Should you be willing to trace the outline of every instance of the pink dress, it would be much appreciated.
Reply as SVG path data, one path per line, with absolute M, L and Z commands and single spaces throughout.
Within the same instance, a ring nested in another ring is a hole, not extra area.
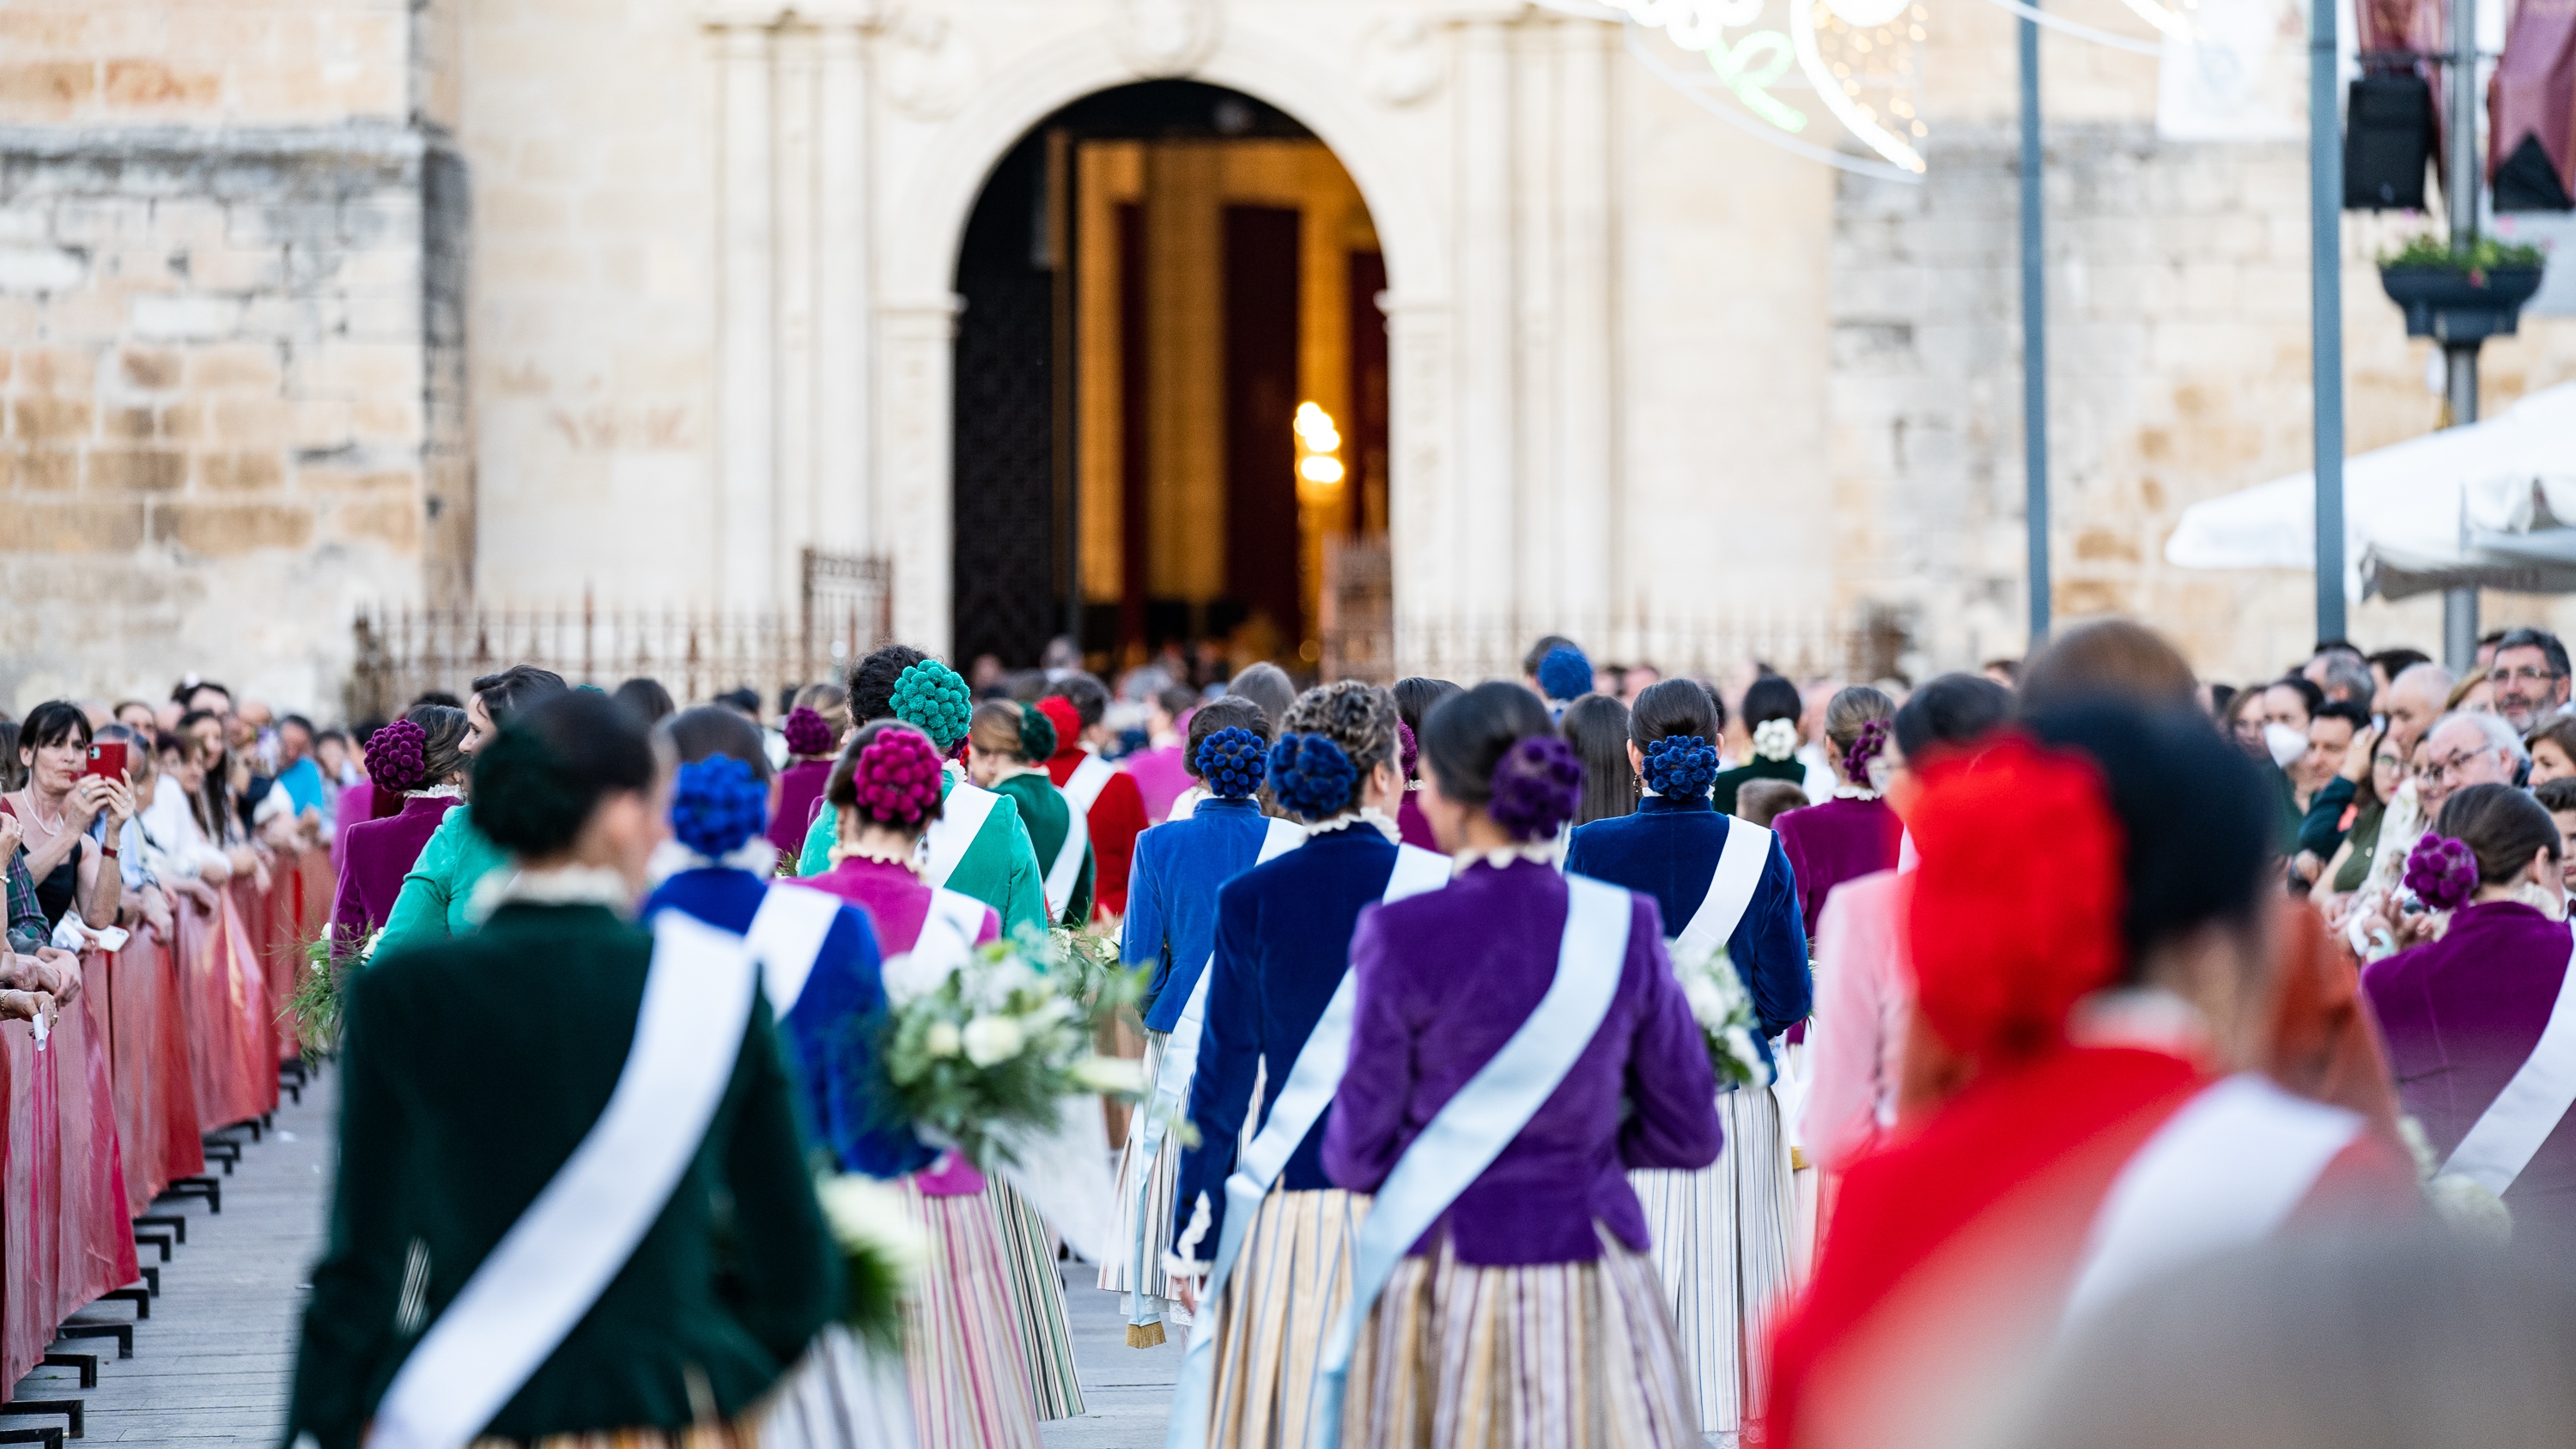
M 1903 950 L 1901 927 L 1906 872 L 1889 869 L 1844 882 L 1825 900 L 1816 937 L 1816 1004 L 1808 1035 L 1808 1087 L 1801 1120 L 1804 1144 L 1821 1168 L 1838 1173 L 1868 1153 L 1893 1125 L 1904 1035 L 1912 998 L 1911 969 Z
M 1182 745 L 1176 744 L 1136 752 L 1121 762 L 1121 766 L 1136 783 L 1149 824 L 1161 824 L 1167 819 L 1173 802 L 1194 783 L 1185 766 Z

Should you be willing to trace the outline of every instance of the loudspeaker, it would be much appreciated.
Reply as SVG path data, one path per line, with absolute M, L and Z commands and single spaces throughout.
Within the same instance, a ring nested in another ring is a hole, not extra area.
M 2576 209 L 2554 164 L 2550 160 L 2536 135 L 2526 133 L 2496 174 L 2494 185 L 2494 209 L 2499 212 L 2564 211 Z
M 2425 202 L 2425 177 L 2433 146 L 2432 89 L 2416 74 L 2367 75 L 2350 83 L 2344 153 L 2345 209 L 2422 210 Z

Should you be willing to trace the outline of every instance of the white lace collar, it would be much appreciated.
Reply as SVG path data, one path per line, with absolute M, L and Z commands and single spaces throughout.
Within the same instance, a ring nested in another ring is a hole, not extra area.
M 635 892 L 622 874 L 610 868 L 577 865 L 542 871 L 514 870 L 489 874 L 474 889 L 466 910 L 469 921 L 478 924 L 489 917 L 500 905 L 516 903 L 543 905 L 601 905 L 631 920 L 636 906 Z
M 1334 817 L 1307 827 L 1308 837 L 1347 830 L 1362 825 L 1373 826 L 1390 841 L 1401 843 L 1401 828 L 1396 820 L 1374 807 L 1364 807 L 1357 811 Z
M 434 798 L 463 798 L 463 786 L 451 782 L 403 792 L 406 799 Z
M 647 868 L 648 880 L 657 886 L 672 876 L 686 870 L 713 868 L 736 869 L 767 877 L 776 873 L 778 849 L 765 835 L 755 835 L 721 858 L 713 858 L 696 851 L 674 838 L 666 839 L 654 849 Z
M 1833 798 L 1863 801 L 1874 801 L 1880 799 L 1882 792 L 1846 783 L 1838 784 L 1833 793 Z
M 1555 864 L 1558 841 L 1552 838 L 1547 840 L 1527 842 L 1481 850 L 1461 850 L 1452 857 L 1452 875 L 1454 879 L 1473 866 L 1482 865 L 1500 869 L 1521 861 L 1531 861 L 1551 866 Z
M 884 848 L 861 843 L 844 843 L 836 841 L 829 849 L 828 857 L 831 864 L 836 866 L 845 860 L 856 859 L 898 866 L 918 874 L 919 868 L 916 858 L 923 852 L 917 845 L 913 850 L 898 853 Z

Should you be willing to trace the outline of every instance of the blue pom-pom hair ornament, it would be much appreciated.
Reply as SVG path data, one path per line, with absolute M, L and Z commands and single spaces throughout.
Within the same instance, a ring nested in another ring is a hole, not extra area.
M 676 775 L 671 814 L 674 835 L 683 845 L 700 856 L 719 860 L 740 848 L 764 828 L 769 792 L 747 764 L 730 756 L 716 755 L 680 766 Z
M 1202 741 L 1194 761 L 1207 790 L 1217 798 L 1245 799 L 1259 790 L 1268 771 L 1264 746 L 1258 734 L 1241 727 L 1229 727 L 1210 734 Z
M 1545 697 L 1552 702 L 1564 702 L 1576 699 L 1592 690 L 1594 672 L 1586 654 L 1570 645 L 1560 645 L 1541 659 L 1536 678 Z
M 1718 771 L 1718 752 L 1704 737 L 1674 735 L 1655 740 L 1644 747 L 1645 784 L 1661 797 L 1690 798 L 1708 794 Z
M 1284 734 L 1270 752 L 1268 770 L 1275 800 L 1287 810 L 1315 822 L 1341 813 L 1353 805 L 1360 774 L 1340 745 L 1323 734 Z

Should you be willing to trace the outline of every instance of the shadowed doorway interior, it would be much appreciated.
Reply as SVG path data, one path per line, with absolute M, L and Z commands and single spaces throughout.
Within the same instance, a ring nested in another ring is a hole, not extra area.
M 1376 236 L 1355 184 L 1329 150 L 1291 117 L 1235 91 L 1166 80 L 1086 96 L 1031 131 L 994 170 L 967 225 L 959 256 L 954 435 L 956 655 L 1033 666 L 1051 636 L 1077 634 L 1091 667 L 1112 672 L 1154 658 L 1277 662 L 1303 673 L 1315 667 L 1329 551 L 1384 538 L 1387 515 L 1387 338 L 1376 300 L 1386 281 Z

